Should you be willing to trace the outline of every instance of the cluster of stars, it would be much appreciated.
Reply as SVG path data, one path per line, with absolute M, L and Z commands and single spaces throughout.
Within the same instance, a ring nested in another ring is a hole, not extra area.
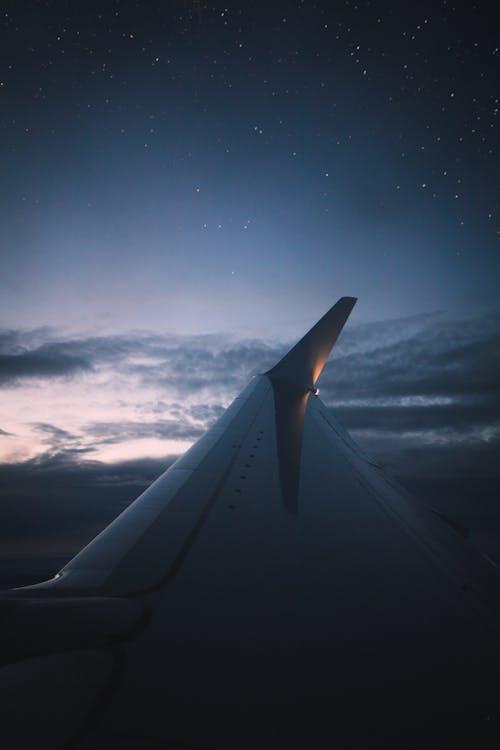
M 163 172 L 189 159 L 194 165 L 206 160 L 222 169 L 236 170 L 241 153 L 257 164 L 265 164 L 276 173 L 289 170 L 317 196 L 316 207 L 323 214 L 335 215 L 335 197 L 345 180 L 346 164 L 357 156 L 384 154 L 384 169 L 379 178 L 384 205 L 400 211 L 401 201 L 422 200 L 428 194 L 454 227 L 479 226 L 488 238 L 498 210 L 497 198 L 491 194 L 478 205 L 475 197 L 482 188 L 487 192 L 496 172 L 498 102 L 494 76 L 499 48 L 487 32 L 488 16 L 478 2 L 459 23 L 456 7 L 445 1 L 403 12 L 396 3 L 345 2 L 342 8 L 305 1 L 287 5 L 287 12 L 270 7 L 267 14 L 257 16 L 244 4 L 210 6 L 201 2 L 177 2 L 152 9 L 139 16 L 133 3 L 110 3 L 109 8 L 84 14 L 78 4 L 61 15 L 58 3 L 39 3 L 44 12 L 30 14 L 15 8 L 4 13 L 2 21 L 6 42 L 0 75 L 2 149 L 8 160 L 25 153 L 33 158 L 51 141 L 58 140 L 63 159 L 89 131 L 105 150 L 120 150 L 120 158 L 153 159 Z M 22 180 L 16 191 L 24 204 L 30 189 Z M 217 229 L 231 221 L 245 232 L 249 228 L 226 214 Z M 197 132 L 192 144 L 185 131 Z M 327 189 L 317 176 L 328 179 Z

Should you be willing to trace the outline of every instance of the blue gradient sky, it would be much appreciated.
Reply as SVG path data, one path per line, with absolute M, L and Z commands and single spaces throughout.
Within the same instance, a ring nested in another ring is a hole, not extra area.
M 368 321 L 442 309 L 462 312 L 496 302 L 499 264 L 496 47 L 485 7 L 454 12 L 446 3 L 420 4 L 410 11 L 396 3 L 296 3 L 211 5 L 204 8 L 201 20 L 190 16 L 191 3 L 140 4 L 129 2 L 91 3 L 13 3 L 3 20 L 2 103 L 2 264 L 1 313 L 5 326 L 66 325 L 74 329 L 127 330 L 133 327 L 190 333 L 218 330 L 260 335 L 272 319 L 276 335 L 288 335 L 323 312 L 341 293 L 359 296 L 356 319 Z

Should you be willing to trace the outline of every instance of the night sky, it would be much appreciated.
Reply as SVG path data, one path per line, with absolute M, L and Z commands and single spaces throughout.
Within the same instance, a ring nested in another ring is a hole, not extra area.
M 471 541 L 500 559 L 500 470 L 496 467 L 500 438 L 499 171 L 498 126 L 500 49 L 490 3 L 419 2 L 228 2 L 31 2 L 1 3 L 0 86 L 1 217 L 0 332 L 0 584 L 13 585 L 53 573 L 211 424 L 254 373 L 267 368 L 343 294 L 360 298 L 321 382 L 321 395 L 356 438 L 418 497 L 441 508 L 467 526 Z

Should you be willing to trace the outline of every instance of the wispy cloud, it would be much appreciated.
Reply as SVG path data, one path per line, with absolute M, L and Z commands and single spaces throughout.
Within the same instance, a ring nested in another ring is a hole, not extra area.
M 209 427 L 253 374 L 267 370 L 283 355 L 289 345 L 255 340 L 237 341 L 221 336 L 188 337 L 144 333 L 116 336 L 86 337 L 58 340 L 55 330 L 41 329 L 34 332 L 4 332 L 0 337 L 0 382 L 9 397 L 10 407 L 0 435 L 7 451 L 31 441 L 32 447 L 23 454 L 25 458 L 39 453 L 68 451 L 92 454 L 97 458 L 118 459 L 121 445 L 124 456 L 165 454 L 183 450 Z M 321 378 L 321 397 L 362 441 L 377 435 L 415 442 L 419 435 L 424 440 L 438 442 L 496 439 L 500 426 L 500 315 L 464 320 L 451 320 L 439 313 L 348 328 Z M 11 460 L 21 455 L 13 450 Z
M 83 426 L 85 434 L 97 440 L 100 444 L 107 443 L 118 443 L 122 441 L 153 437 L 175 440 L 197 440 L 205 431 L 205 426 L 196 426 L 191 422 L 186 420 L 184 415 L 179 415 L 179 419 L 162 419 L 150 422 L 136 422 L 132 421 L 122 422 L 98 422 Z
M 79 371 L 91 369 L 91 363 L 84 355 L 77 353 L 79 348 L 71 343 L 45 344 L 35 349 L 16 353 L 0 353 L 0 384 L 16 381 L 26 378 L 47 378 L 74 374 Z

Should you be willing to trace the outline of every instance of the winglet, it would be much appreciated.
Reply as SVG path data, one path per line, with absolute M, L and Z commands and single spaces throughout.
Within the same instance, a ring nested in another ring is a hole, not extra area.
M 276 380 L 284 380 L 313 391 L 317 380 L 327 360 L 331 350 L 342 330 L 345 323 L 357 300 L 353 297 L 342 297 L 276 365 L 265 374 Z

